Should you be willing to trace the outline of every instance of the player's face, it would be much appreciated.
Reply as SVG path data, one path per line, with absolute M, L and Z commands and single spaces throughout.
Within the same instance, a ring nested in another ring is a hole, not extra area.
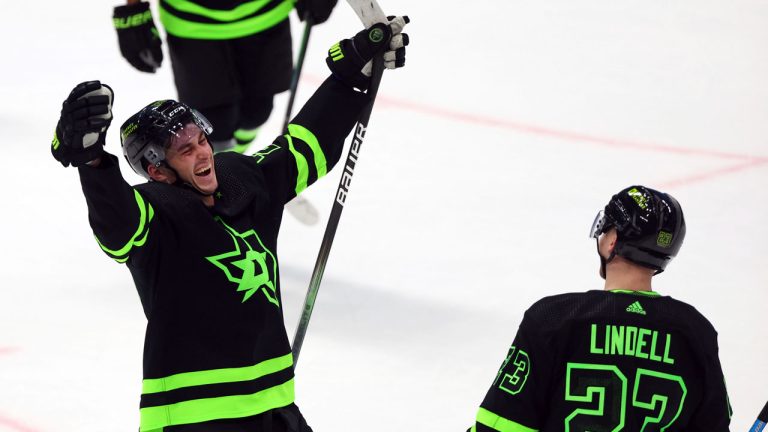
M 166 161 L 178 174 L 181 180 L 187 183 L 205 195 L 209 195 L 215 192 L 218 187 L 213 157 L 213 152 L 203 131 L 191 122 L 172 137 L 166 153 Z

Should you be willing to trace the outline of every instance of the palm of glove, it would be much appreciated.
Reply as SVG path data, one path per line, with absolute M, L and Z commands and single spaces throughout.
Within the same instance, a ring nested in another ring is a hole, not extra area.
M 330 48 L 326 63 L 336 77 L 351 86 L 364 90 L 369 86 L 372 66 L 371 60 L 374 56 L 383 52 L 384 64 L 387 69 L 395 69 L 405 66 L 405 48 L 409 43 L 409 36 L 401 31 L 410 20 L 407 16 L 397 17 L 390 16 L 388 24 L 378 23 L 360 32 L 350 39 L 344 39 Z
M 102 154 L 107 130 L 112 120 L 111 108 L 113 99 L 113 90 L 108 86 L 102 84 L 98 81 L 88 81 L 77 85 L 63 103 L 60 118 L 56 128 L 51 150 L 55 159 L 62 163 L 65 167 L 71 165 L 77 167 L 81 166 L 97 158 Z

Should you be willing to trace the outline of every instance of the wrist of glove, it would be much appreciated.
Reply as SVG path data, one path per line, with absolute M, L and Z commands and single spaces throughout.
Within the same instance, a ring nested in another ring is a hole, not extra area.
M 114 7 L 113 22 L 117 33 L 120 50 L 123 57 L 139 71 L 153 73 L 159 68 L 163 60 L 162 45 L 159 33 L 154 23 L 151 11 L 147 2 L 141 2 L 133 4 Z
M 388 17 L 389 24 L 378 23 L 358 33 L 350 39 L 342 40 L 330 48 L 325 62 L 335 77 L 350 86 L 363 90 L 369 88 L 373 57 L 383 53 L 385 69 L 394 69 L 403 67 L 405 63 L 405 48 L 409 43 L 409 36 L 401 31 L 410 20 L 406 15 L 401 17 Z
M 295 7 L 301 20 L 310 19 L 313 24 L 320 24 L 327 21 L 338 0 L 297 0 Z
M 79 167 L 102 156 L 107 131 L 112 119 L 111 107 L 113 100 L 113 91 L 109 86 L 102 84 L 98 81 L 88 81 L 77 85 L 62 105 L 61 115 L 56 127 L 51 149 L 54 158 L 60 162 L 66 167 L 70 165 Z

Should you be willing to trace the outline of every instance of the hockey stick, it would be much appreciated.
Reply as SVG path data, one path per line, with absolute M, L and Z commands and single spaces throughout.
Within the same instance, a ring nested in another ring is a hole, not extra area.
M 293 359 L 295 369 L 319 289 L 330 251 L 349 189 L 362 144 L 364 139 L 383 72 L 384 66 L 383 55 L 377 55 L 373 60 L 373 66 L 370 85 L 367 92 L 372 100 L 360 115 L 350 147 L 332 208 L 307 292 L 301 317 L 297 328 L 292 347 Z M 347 0 L 363 23 L 366 28 L 380 22 L 388 22 L 383 12 L 375 0 Z
M 750 429 L 749 432 L 762 432 L 768 423 L 768 402 L 767 402 L 758 416 L 756 421 Z
M 292 72 L 289 100 L 287 106 L 284 119 L 282 133 L 287 134 L 287 130 L 292 114 L 292 110 L 297 92 L 298 82 L 302 70 L 311 30 L 314 25 L 313 19 L 307 11 L 304 16 L 305 25 L 297 61 Z M 290 214 L 302 223 L 306 225 L 314 225 L 319 219 L 318 212 L 311 202 L 304 197 L 300 195 L 289 202 L 286 207 Z
M 314 23 L 308 11 L 305 14 L 305 25 L 297 61 L 292 73 L 289 101 L 287 106 L 283 124 L 283 133 L 287 133 L 287 129 L 291 116 L 296 94 L 297 93 L 298 81 L 302 70 L 311 30 L 314 25 Z

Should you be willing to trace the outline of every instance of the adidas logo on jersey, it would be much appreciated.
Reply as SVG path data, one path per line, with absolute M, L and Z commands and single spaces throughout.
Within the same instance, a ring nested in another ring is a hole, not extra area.
M 627 312 L 637 313 L 642 315 L 646 315 L 646 311 L 644 310 L 639 302 L 640 301 L 635 301 L 635 302 L 628 306 L 626 309 Z

